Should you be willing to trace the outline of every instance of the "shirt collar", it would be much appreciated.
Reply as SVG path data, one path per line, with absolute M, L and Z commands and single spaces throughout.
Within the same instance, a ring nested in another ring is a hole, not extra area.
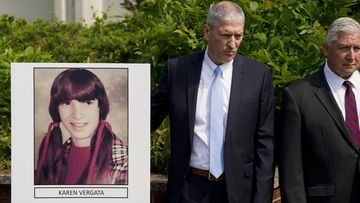
M 327 81 L 332 88 L 336 91 L 342 88 L 343 84 L 345 80 L 339 76 L 334 73 L 329 67 L 327 61 L 324 67 L 324 73 Z M 349 81 L 350 81 L 355 89 L 359 90 L 360 88 L 360 75 L 359 71 L 355 71 L 350 77 L 348 80 Z

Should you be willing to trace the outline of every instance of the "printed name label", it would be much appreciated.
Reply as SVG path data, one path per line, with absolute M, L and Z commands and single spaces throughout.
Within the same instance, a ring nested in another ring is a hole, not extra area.
M 128 196 L 128 188 L 124 187 L 113 187 L 85 188 L 76 187 L 58 188 L 41 187 L 37 187 L 36 189 L 35 187 L 35 198 L 127 198 Z

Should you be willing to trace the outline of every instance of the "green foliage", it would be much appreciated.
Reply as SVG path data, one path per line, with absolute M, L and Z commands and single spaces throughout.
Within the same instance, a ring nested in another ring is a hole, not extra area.
M 24 19 L 16 19 L 11 16 L 0 16 L 0 169 L 10 167 L 10 73 L 9 69 L 11 62 L 94 62 L 151 63 L 152 87 L 154 89 L 165 66 L 166 61 L 170 58 L 202 50 L 206 47 L 202 32 L 203 26 L 206 21 L 207 9 L 214 0 L 126 0 L 126 6 L 132 10 L 129 14 L 116 21 L 117 16 L 109 16 L 105 15 L 101 18 L 95 18 L 95 23 L 88 28 L 79 23 L 47 22 L 40 20 L 28 24 Z M 277 101 L 276 102 L 278 111 L 283 88 L 290 83 L 306 76 L 319 69 L 325 61 L 321 48 L 326 29 L 333 20 L 342 16 L 349 16 L 360 21 L 360 2 L 356 0 L 286 0 L 282 1 L 274 0 L 235 0 L 244 10 L 246 17 L 245 34 L 239 52 L 268 65 L 272 72 Z M 152 134 L 151 141 L 152 145 L 151 154 L 152 171 L 166 173 L 167 164 L 170 152 L 168 119 L 166 120 L 157 131 Z M 111 22 L 107 21 L 111 17 Z
M 10 103 L 10 70 L 6 67 L 8 67 L 8 63 L 0 59 L 0 114 L 0 170 L 10 168 L 11 164 L 11 151 L 10 142 L 11 144 L 10 137 L 10 110 L 11 112 Z
M 158 173 L 167 174 L 168 170 L 169 164 L 168 160 L 170 155 L 170 131 L 169 126 L 170 126 L 168 117 L 166 118 L 159 128 L 151 134 L 151 171 L 154 172 Z

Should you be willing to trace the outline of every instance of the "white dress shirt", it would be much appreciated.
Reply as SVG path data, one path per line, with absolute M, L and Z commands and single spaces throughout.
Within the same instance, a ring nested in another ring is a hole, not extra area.
M 342 113 L 345 122 L 346 115 L 345 108 L 345 96 L 346 88 L 343 84 L 345 80 L 337 75 L 329 68 L 327 63 L 326 63 L 324 68 L 324 72 L 326 80 L 329 85 L 333 95 Z M 348 80 L 352 83 L 352 90 L 354 93 L 356 99 L 356 103 L 358 112 L 358 115 L 360 115 L 360 94 L 359 96 L 360 90 L 360 76 L 359 71 L 355 71 L 350 77 Z
M 214 71 L 217 66 L 208 56 L 208 50 L 206 50 L 203 62 L 202 67 L 198 90 L 196 107 L 195 120 L 194 130 L 193 145 L 191 154 L 190 165 L 192 167 L 201 169 L 205 170 L 209 170 L 209 132 L 210 118 L 209 120 L 210 112 L 210 95 L 211 87 L 215 77 Z M 225 111 L 224 125 L 224 129 L 226 129 L 228 110 L 230 95 L 232 75 L 233 65 L 233 60 L 228 63 L 220 65 L 222 72 L 221 81 L 224 87 L 223 98 L 218 98 L 223 100 L 223 107 Z

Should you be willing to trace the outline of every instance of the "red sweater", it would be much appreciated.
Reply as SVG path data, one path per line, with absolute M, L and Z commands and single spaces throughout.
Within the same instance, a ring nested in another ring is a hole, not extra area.
M 73 144 L 72 144 L 70 149 L 69 156 L 67 162 L 67 172 L 65 180 L 65 184 L 68 185 L 78 184 L 79 179 L 88 164 L 90 156 L 90 146 L 88 147 L 77 147 Z

